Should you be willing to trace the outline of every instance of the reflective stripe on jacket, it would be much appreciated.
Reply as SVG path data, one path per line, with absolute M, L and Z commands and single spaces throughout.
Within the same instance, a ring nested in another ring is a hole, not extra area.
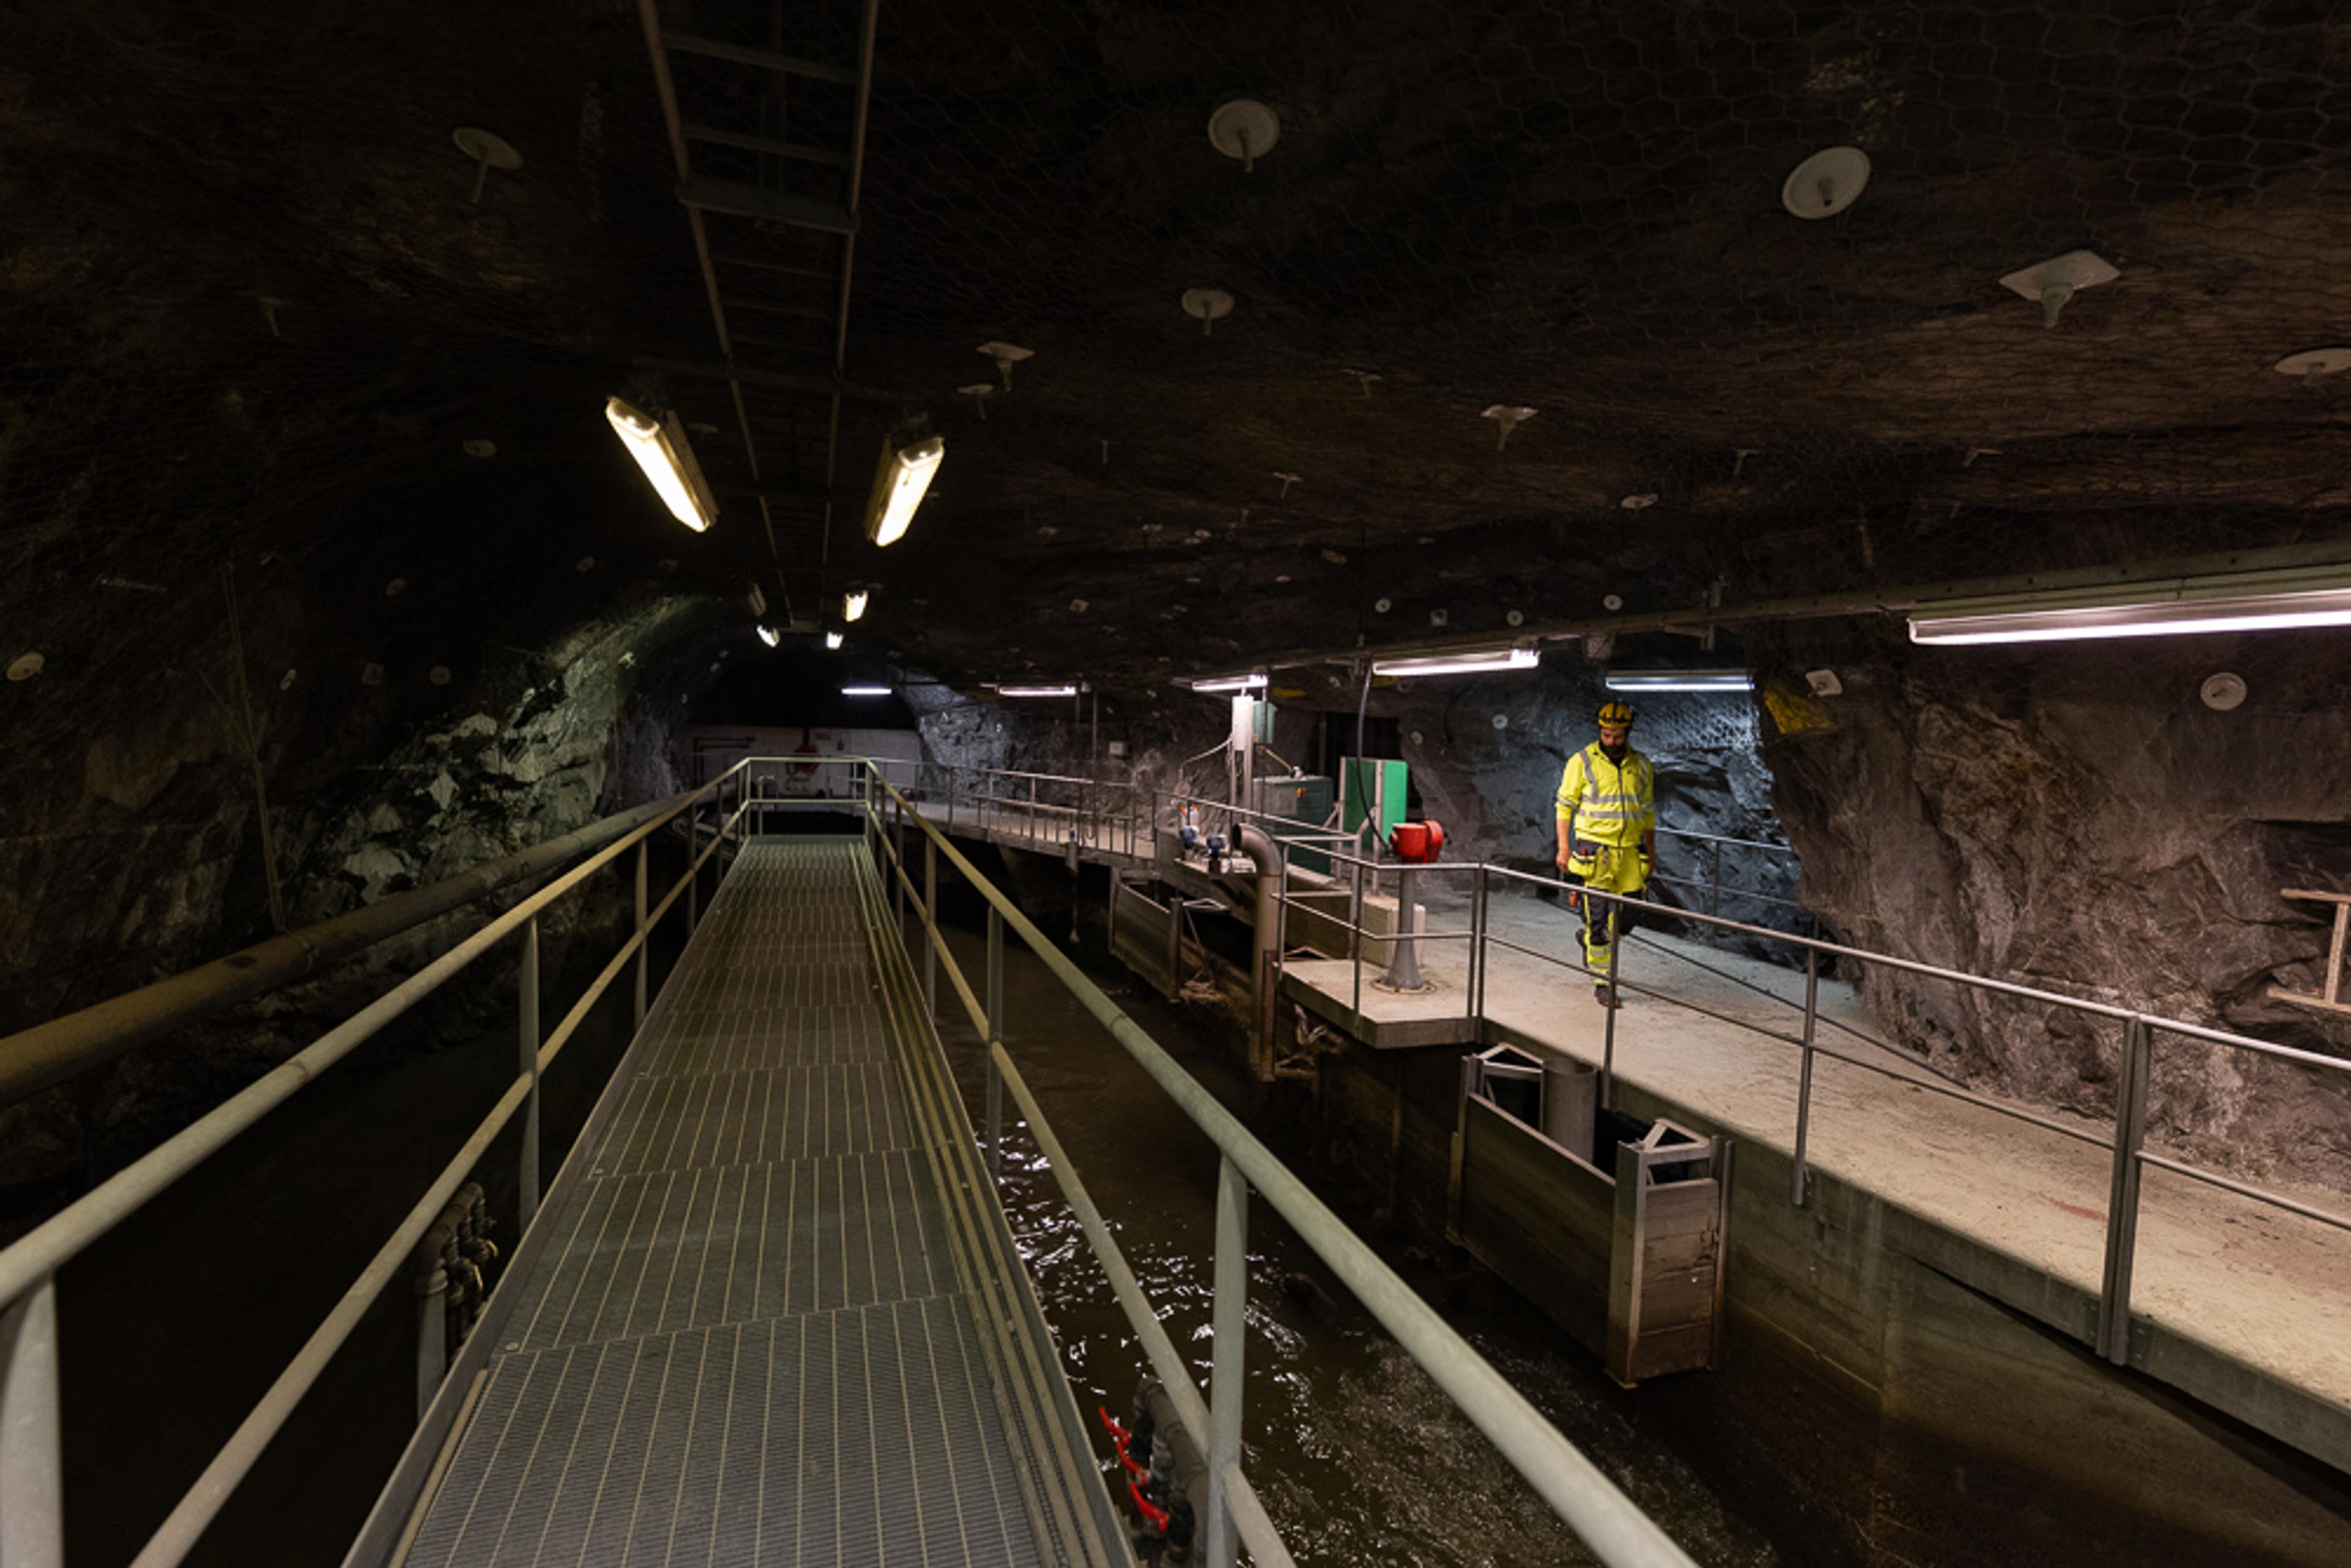
M 1615 846 L 1635 845 L 1656 826 L 1653 765 L 1644 753 L 1628 748 L 1622 766 L 1613 763 L 1596 742 L 1568 758 L 1555 800 L 1556 814 L 1561 820 L 1574 819 L 1573 836 Z

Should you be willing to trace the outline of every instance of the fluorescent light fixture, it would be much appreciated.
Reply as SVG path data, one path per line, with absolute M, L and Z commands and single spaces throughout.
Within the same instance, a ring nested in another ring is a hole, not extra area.
M 1750 692 L 1753 688 L 1752 674 L 1743 670 L 1714 669 L 1707 670 L 1614 670 L 1606 674 L 1604 684 L 1609 690 L 1628 693 L 1660 692 L 1702 693 Z
M 769 622 L 762 621 L 756 623 L 756 632 L 760 641 L 770 649 L 778 647 L 780 643 L 780 632 L 776 626 Z
M 683 424 L 674 411 L 660 421 L 615 396 L 607 402 L 606 417 L 675 519 L 697 532 L 708 529 L 718 513 L 716 501 L 694 455 Z
M 1404 678 L 1444 674 L 1495 672 L 1537 668 L 1540 662 L 1539 651 L 1530 643 L 1504 648 L 1474 650 L 1442 654 L 1375 661 L 1372 666 L 1374 674 Z
M 873 490 L 869 502 L 865 525 L 868 538 L 874 545 L 887 547 L 904 535 L 944 457 L 944 442 L 939 436 L 933 435 L 902 444 L 902 437 L 886 437 Z
M 1074 683 L 1056 685 L 1001 685 L 994 688 L 999 697 L 1022 698 L 1042 698 L 1072 697 L 1078 695 L 1079 688 Z
M 2294 569 L 1957 601 L 1914 608 L 1909 614 L 1909 637 L 1922 645 L 2021 643 L 2351 625 L 2351 565 L 2313 570 Z
M 1267 687 L 1269 677 L 1263 673 L 1250 673 L 1242 674 L 1192 680 L 1186 683 L 1192 691 L 1206 694 L 1235 694 Z
M 828 651 L 838 651 L 843 646 L 844 633 L 839 631 L 829 631 L 824 633 L 825 645 Z
M 852 697 L 864 697 L 885 696 L 892 695 L 892 688 L 888 686 L 858 685 L 842 687 L 842 695 Z
M 853 622 L 860 619 L 865 612 L 869 601 L 869 590 L 862 588 L 848 590 L 843 595 L 843 620 L 847 622 Z

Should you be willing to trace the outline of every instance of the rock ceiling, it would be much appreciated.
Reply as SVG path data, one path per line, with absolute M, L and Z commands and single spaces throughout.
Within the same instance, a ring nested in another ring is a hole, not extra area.
M 2350 380 L 2279 375 L 2279 357 L 2351 338 L 2351 28 L 2323 3 L 1783 5 L 1763 3 L 1228 5 L 894 0 L 880 7 L 850 299 L 847 379 L 894 396 L 844 401 L 827 532 L 829 399 L 752 389 L 760 474 L 753 478 L 726 383 L 646 368 L 720 359 L 635 5 L 531 0 L 456 13 L 352 5 L 90 3 L 12 9 L 0 89 L 0 550 L 10 622 L 52 650 L 52 670 L 120 686 L 171 644 L 218 634 L 217 569 L 332 628 L 400 580 L 439 585 L 444 634 L 527 643 L 667 582 L 731 591 L 747 578 L 805 611 L 856 578 L 880 586 L 860 643 L 962 680 L 1029 670 L 1134 678 L 1313 648 L 1545 621 L 1699 602 L 1718 577 L 1734 600 L 2340 536 Z M 738 366 L 829 377 L 832 322 L 794 311 L 784 267 L 829 277 L 840 238 L 747 219 L 712 219 L 714 244 L 766 264 L 767 286 L 733 283 Z M 674 65 L 685 116 L 829 149 L 850 144 L 855 90 L 695 57 Z M 601 399 L 633 389 L 680 409 L 723 496 L 718 528 L 691 538 L 653 507 L 601 424 Z M 912 537 L 884 554 L 862 544 L 856 517 L 882 431 L 913 413 L 945 434 L 950 455 Z M 671 31 L 854 65 L 858 5 L 664 5 Z M 1872 161 L 1861 200 L 1822 222 L 1790 215 L 1780 186 L 1807 153 L 1850 143 Z M 2048 327 L 2001 276 L 2079 248 L 2120 268 Z M 1209 110 L 1240 94 L 1278 112 L 1281 140 L 1248 172 L 1208 143 Z M 451 143 L 465 125 L 490 128 L 524 153 L 518 170 L 478 172 Z M 977 346 L 1000 339 L 1035 350 L 998 393 Z M 1177 302 L 1204 286 L 1236 301 L 1210 335 Z M 783 185 L 834 200 L 843 170 L 794 164 Z M 1499 448 L 1489 404 L 1539 411 Z

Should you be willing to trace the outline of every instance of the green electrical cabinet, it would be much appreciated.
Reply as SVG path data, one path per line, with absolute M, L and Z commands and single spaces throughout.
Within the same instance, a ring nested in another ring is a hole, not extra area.
M 1351 758 L 1343 759 L 1341 778 L 1342 829 L 1356 833 L 1369 824 L 1380 841 L 1385 843 L 1393 828 L 1405 819 L 1407 786 L 1406 764 L 1400 759 Z

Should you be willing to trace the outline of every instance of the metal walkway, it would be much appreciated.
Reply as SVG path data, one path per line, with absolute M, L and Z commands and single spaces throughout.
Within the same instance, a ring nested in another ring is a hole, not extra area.
M 911 981 L 861 839 L 758 838 L 741 853 L 637 1040 L 574 1164 L 580 1176 L 539 1219 L 548 1238 L 518 1278 L 471 1416 L 423 1514 L 406 1561 L 413 1568 L 519 1563 L 1044 1563 L 1125 1561 L 1123 1542 L 1104 1548 L 1100 1484 L 1070 1441 L 1069 1394 L 991 1207 L 936 1045 L 912 1003 Z

